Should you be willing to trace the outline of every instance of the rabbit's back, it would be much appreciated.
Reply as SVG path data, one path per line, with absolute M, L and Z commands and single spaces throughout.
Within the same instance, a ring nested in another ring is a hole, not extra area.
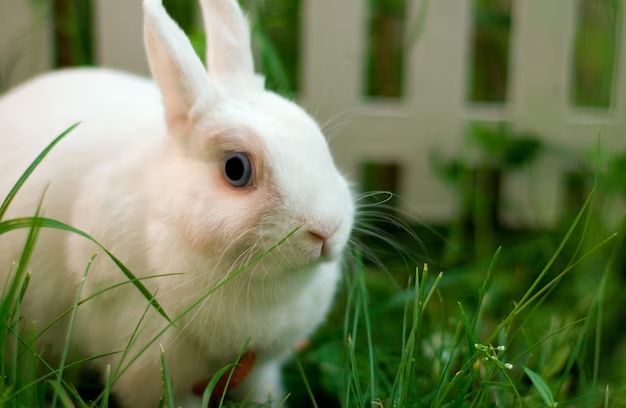
M 0 99 L 0 197 L 4 197 L 32 160 L 58 135 L 73 124 L 79 122 L 79 126 L 60 143 L 41 164 L 28 182 L 10 212 L 24 217 L 24 210 L 31 211 L 33 202 L 45 186 L 51 183 L 52 191 L 62 189 L 66 195 L 79 185 L 81 179 L 92 167 L 114 159 L 140 143 L 157 142 L 164 131 L 159 93 L 150 80 L 124 73 L 102 69 L 76 69 L 60 71 L 41 76 L 13 90 Z M 46 198 L 47 207 L 52 204 L 50 196 Z
M 86 183 L 91 183 L 87 195 L 106 194 L 104 184 L 91 182 L 92 176 L 106 166 L 115 168 L 117 164 L 144 147 L 159 144 L 165 133 L 159 94 L 150 80 L 105 69 L 75 69 L 46 74 L 22 85 L 0 98 L 0 200 L 1 202 L 27 167 L 54 138 L 73 124 L 80 122 L 77 128 L 64 138 L 40 164 L 14 199 L 4 219 L 33 216 L 45 191 L 42 209 L 44 216 L 70 224 L 76 224 L 76 200 L 85 194 Z M 24 312 L 33 320 L 50 321 L 61 313 L 71 302 L 79 276 L 70 275 L 68 263 L 67 233 L 46 230 L 41 233 L 36 246 L 36 254 L 29 265 L 34 275 L 28 290 L 33 300 L 24 304 Z M 19 259 L 26 231 L 13 231 L 0 238 L 0 279 L 4 282 L 11 263 Z M 45 279 L 34 276 L 44 273 Z M 85 228 L 83 224 L 74 227 Z

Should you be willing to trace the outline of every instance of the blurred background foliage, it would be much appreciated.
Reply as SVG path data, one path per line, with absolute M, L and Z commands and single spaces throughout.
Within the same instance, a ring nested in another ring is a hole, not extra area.
M 476 102 L 504 102 L 507 96 L 508 74 L 508 69 L 511 31 L 512 27 L 511 10 L 512 4 L 511 0 L 477 0 L 473 2 L 472 16 L 473 20 L 472 47 L 474 51 L 471 62 L 470 71 L 470 81 L 469 100 Z
M 404 49 L 404 40 L 406 31 L 407 0 L 368 0 L 369 12 L 369 44 L 367 56 L 365 82 L 365 95 L 369 97 L 377 97 L 398 98 L 403 96 L 405 56 Z
M 508 122 L 487 123 L 470 123 L 464 132 L 465 147 L 455 156 L 432 151 L 431 167 L 458 202 L 458 214 L 447 223 L 431 224 L 428 220 L 407 225 L 397 205 L 401 196 L 371 195 L 368 202 L 385 216 L 363 216 L 354 238 L 369 248 L 363 253 L 368 291 L 361 300 L 369 306 L 375 326 L 373 338 L 378 387 L 382 396 L 391 386 L 403 340 L 402 312 L 411 290 L 406 288 L 414 267 L 427 261 L 433 270 L 447 271 L 436 293 L 437 300 L 426 309 L 415 399 L 422 405 L 433 403 L 433 391 L 443 376 L 460 371 L 471 352 L 471 345 L 456 354 L 452 346 L 461 321 L 457 302 L 465 306 L 469 315 L 480 315 L 475 337 L 482 338 L 499 322 L 556 252 L 560 254 L 553 268 L 557 272 L 569 267 L 576 258 L 616 231 L 619 236 L 599 252 L 578 263 L 568 277 L 542 296 L 538 304 L 510 329 L 516 334 L 496 341 L 507 344 L 507 355 L 516 366 L 512 374 L 528 405 L 543 405 L 529 378 L 517 367 L 524 365 L 534 367 L 564 406 L 603 406 L 606 384 L 611 384 L 611 406 L 626 406 L 626 298 L 622 295 L 626 284 L 626 218 L 623 210 L 626 199 L 626 152 L 604 150 L 600 142 L 583 157 L 545 142 L 541 135 L 515 131 Z M 621 0 L 580 0 L 569 96 L 576 107 L 610 109 L 613 103 L 619 44 Z M 300 90 L 302 0 L 244 0 L 244 5 L 253 23 L 253 41 L 258 69 L 266 75 L 268 87 L 288 97 L 295 98 Z M 513 0 L 473 0 L 471 44 L 467 98 L 469 103 L 505 104 L 508 96 Z M 408 0 L 368 0 L 368 40 L 365 54 L 363 95 L 369 98 L 397 99 L 405 96 L 406 38 L 413 28 L 407 25 Z M 531 169 L 535 162 L 548 154 L 569 162 L 557 226 L 511 226 L 502 221 L 502 211 L 507 205 L 501 194 L 513 174 Z M 336 406 L 345 401 L 346 384 L 345 311 L 354 306 L 349 287 L 343 291 L 331 319 L 300 358 L 320 406 Z M 53 0 L 55 67 L 94 64 L 92 3 L 82 0 Z M 403 181 L 399 163 L 369 160 L 360 166 L 359 190 L 398 192 Z M 189 35 L 199 55 L 204 55 L 204 36 L 195 0 L 164 0 L 167 9 Z M 306 406 L 308 397 L 296 363 L 287 367 L 293 406 Z M 483 311 L 475 308 L 491 260 L 498 248 L 502 246 Z M 372 355 L 363 335 L 355 343 L 355 364 L 367 373 Z M 562 249 L 560 243 L 593 190 L 593 200 Z M 507 406 L 514 401 L 494 379 L 492 402 Z M 464 398 L 472 393 L 472 380 L 452 389 Z M 486 366 L 478 359 L 472 373 L 479 383 Z M 44 2 L 31 0 L 39 8 Z M 366 374 L 358 381 L 369 382 Z
M 620 0 L 581 0 L 578 12 L 578 29 L 576 33 L 572 81 L 570 95 L 575 106 L 608 108 L 612 101 L 621 23 L 619 17 L 622 5 Z M 265 74 L 270 88 L 289 96 L 295 96 L 299 88 L 300 62 L 301 0 L 240 0 L 253 23 L 253 39 L 258 70 Z M 501 103 L 506 101 L 507 96 L 512 24 L 512 0 L 474 0 L 472 4 L 473 29 L 471 34 L 472 54 L 468 70 L 469 80 L 468 100 L 475 102 Z M 415 27 L 407 27 L 408 0 L 367 0 L 369 41 L 366 54 L 364 95 L 371 97 L 398 98 L 403 96 L 405 84 L 406 48 L 404 42 Z M 94 47 L 93 4 L 88 0 L 30 0 L 35 7 L 51 7 L 53 26 L 53 46 L 55 67 L 63 67 L 81 65 L 93 65 L 95 53 Z M 165 6 L 182 28 L 189 34 L 198 53 L 204 55 L 204 37 L 196 0 L 164 0 Z
M 270 0 L 256 1 L 240 1 L 246 9 L 253 26 L 253 40 L 257 69 L 265 74 L 269 88 L 288 96 L 294 96 L 299 88 L 299 44 L 301 1 L 297 0 Z M 48 9 L 52 16 L 53 28 L 53 38 L 54 66 L 58 68 L 76 66 L 93 65 L 95 61 L 93 7 L 92 2 L 83 0 L 30 0 L 34 7 Z M 197 1 L 193 0 L 164 0 L 163 3 L 170 14 L 190 37 L 195 48 L 199 55 L 204 56 L 205 38 Z
M 613 84 L 616 72 L 616 56 L 619 43 L 618 38 L 621 27 L 620 16 L 622 4 L 621 0 L 611 0 L 607 1 L 583 1 L 580 6 L 579 13 L 579 29 L 576 34 L 575 43 L 574 69 L 572 101 L 579 106 L 607 108 L 611 105 L 613 94 Z

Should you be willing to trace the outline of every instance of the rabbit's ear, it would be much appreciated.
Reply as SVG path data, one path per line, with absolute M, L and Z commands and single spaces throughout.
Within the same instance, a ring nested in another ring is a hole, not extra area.
M 219 77 L 227 77 L 244 81 L 255 77 L 250 35 L 250 27 L 246 18 L 236 0 L 200 0 L 206 33 L 207 63 L 209 74 Z
M 144 13 L 145 17 L 144 28 L 145 44 L 150 67 L 153 76 L 161 91 L 167 123 L 171 130 L 182 125 L 188 124 L 193 110 L 198 105 L 208 102 L 210 92 L 207 75 L 202 63 L 194 51 L 188 39 L 184 33 L 166 12 L 160 0 L 144 0 Z

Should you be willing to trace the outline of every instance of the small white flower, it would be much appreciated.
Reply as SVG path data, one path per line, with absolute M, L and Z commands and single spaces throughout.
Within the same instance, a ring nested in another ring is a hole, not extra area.
M 504 364 L 505 368 L 506 368 L 510 370 L 513 369 L 513 364 L 509 363 L 506 363 Z

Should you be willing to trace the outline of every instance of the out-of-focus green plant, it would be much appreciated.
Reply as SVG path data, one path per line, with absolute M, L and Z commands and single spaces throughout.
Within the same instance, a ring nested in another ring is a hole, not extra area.
M 472 124 L 467 134 L 467 139 L 470 145 L 479 149 L 482 155 L 481 159 L 490 166 L 508 170 L 514 170 L 530 163 L 535 160 L 541 149 L 542 145 L 539 138 L 535 135 L 528 133 L 517 133 L 512 131 L 511 126 L 505 123 L 500 123 L 495 127 L 491 127 L 479 124 Z
M 248 1 L 240 0 L 252 22 L 252 37 L 257 69 L 265 75 L 268 87 L 286 96 L 292 97 L 296 95 L 299 89 L 300 45 L 300 14 L 301 4 L 300 0 L 274 0 Z M 91 2 L 80 0 L 54 0 L 50 2 L 42 0 L 31 0 L 32 6 L 46 13 L 50 12 L 54 29 L 53 43 L 55 56 L 55 66 L 60 67 L 92 64 L 94 56 L 92 9 Z M 204 59 L 206 45 L 205 34 L 201 22 L 197 0 L 164 0 L 164 5 L 173 18 L 189 36 L 196 52 Z M 6 75 L 1 71 L 0 80 Z
M 178 24 L 184 31 L 189 32 L 196 28 L 196 20 L 197 0 L 163 0 L 163 4 L 169 14 Z
M 447 261 L 456 262 L 463 251 L 457 243 L 466 241 L 465 236 L 473 231 L 477 257 L 484 256 L 493 250 L 494 233 L 501 228 L 500 221 L 502 185 L 505 181 L 507 173 L 520 169 L 531 164 L 541 153 L 543 146 L 538 136 L 528 133 L 514 133 L 508 124 L 501 123 L 496 126 L 487 126 L 483 124 L 473 124 L 469 126 L 466 136 L 466 142 L 472 155 L 446 158 L 435 151 L 431 157 L 431 163 L 436 173 L 444 181 L 455 190 L 460 204 L 460 216 L 451 230 L 452 236 Z
M 481 124 L 474 124 L 470 125 L 466 134 L 466 142 L 471 149 L 477 150 L 478 158 L 464 156 L 445 158 L 436 151 L 431 155 L 433 167 L 442 180 L 450 184 L 457 184 L 463 176 L 463 173 L 477 167 L 490 167 L 501 170 L 510 171 L 521 168 L 533 162 L 542 151 L 543 146 L 538 136 L 530 133 L 521 133 L 513 132 L 510 126 L 505 123 L 500 123 L 494 127 Z
M 578 106 L 596 108 L 607 108 L 611 106 L 613 95 L 619 38 L 621 10 L 621 0 L 582 0 L 577 3 L 578 7 L 578 22 L 574 45 L 571 102 Z
M 609 159 L 607 167 L 607 185 L 608 189 L 620 195 L 624 199 L 626 199 L 626 152 L 622 152 L 614 155 L 613 157 Z
M 265 76 L 268 88 L 288 97 L 292 97 L 296 95 L 299 89 L 300 48 L 300 16 L 301 4 L 300 0 L 270 0 L 252 1 L 240 0 L 252 24 L 252 40 L 255 57 L 256 69 Z M 197 15 L 197 0 L 165 0 L 164 4 L 171 15 L 188 35 L 198 55 L 204 58 L 206 47 L 206 39 L 203 27 Z
M 472 49 L 471 66 L 470 64 L 468 99 L 473 102 L 501 103 L 506 101 L 508 92 L 510 42 L 512 23 L 511 11 L 512 5 L 511 0 L 473 0 L 472 9 L 473 28 L 471 45 Z
M 406 25 L 407 0 L 368 0 L 369 31 L 365 81 L 364 86 L 364 95 L 372 97 L 398 98 L 404 95 L 404 73 L 405 49 L 404 45 Z
M 93 64 L 94 55 L 92 9 L 92 2 L 81 0 L 54 0 L 46 5 L 50 8 L 53 28 L 54 64 L 57 67 L 62 67 Z
M 247 0 L 253 21 L 253 39 L 256 56 L 257 67 L 266 77 L 268 87 L 284 95 L 294 97 L 300 89 L 300 48 L 301 14 L 302 2 L 298 0 L 273 0 L 253 1 Z

